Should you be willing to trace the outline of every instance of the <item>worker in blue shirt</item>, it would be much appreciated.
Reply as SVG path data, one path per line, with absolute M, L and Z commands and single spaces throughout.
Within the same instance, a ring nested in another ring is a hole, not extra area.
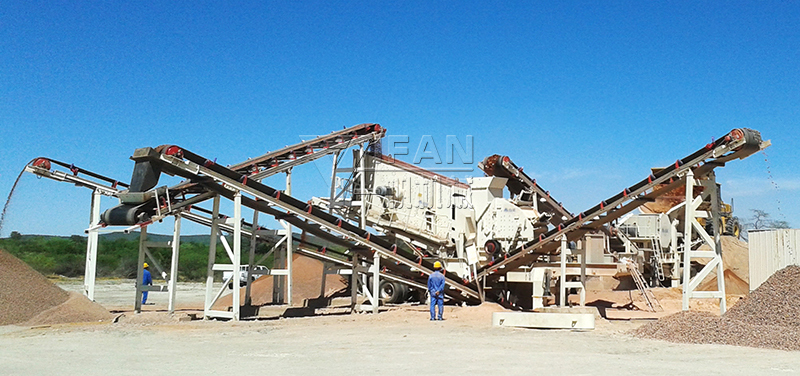
M 143 265 L 143 275 L 142 284 L 143 286 L 147 286 L 152 285 L 152 277 L 150 271 L 148 270 L 149 266 L 146 262 Z M 148 296 L 148 291 L 146 290 L 142 292 L 142 305 L 146 304 L 146 303 Z
M 431 274 L 428 279 L 428 290 L 430 298 L 430 320 L 443 320 L 443 305 L 445 281 L 445 276 L 441 273 L 442 267 L 441 262 L 437 261 L 434 264 L 434 273 Z M 435 306 L 438 306 L 438 317 L 436 314 Z

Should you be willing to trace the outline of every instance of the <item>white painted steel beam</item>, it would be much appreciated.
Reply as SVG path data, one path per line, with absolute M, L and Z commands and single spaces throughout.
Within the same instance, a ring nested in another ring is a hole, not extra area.
M 213 206 L 211 218 L 211 223 L 209 245 L 209 249 L 207 269 L 206 290 L 204 305 L 204 320 L 214 317 L 211 308 L 216 299 L 214 297 L 213 285 L 216 256 L 217 235 L 219 230 L 218 221 L 220 201 L 220 195 L 215 195 L 213 199 Z M 233 271 L 232 264 L 230 269 Z
M 87 249 L 85 266 L 84 287 L 84 294 L 89 300 L 94 301 L 95 284 L 96 280 L 97 256 L 99 237 L 98 229 L 101 213 L 100 208 L 102 193 L 96 189 L 92 193 L 92 198 L 90 210 L 90 230 L 87 231 L 88 236 L 87 243 Z
M 169 285 L 168 312 L 174 314 L 177 286 L 180 245 L 181 221 L 181 215 L 174 215 L 174 226 L 173 231 L 171 265 L 169 277 Z

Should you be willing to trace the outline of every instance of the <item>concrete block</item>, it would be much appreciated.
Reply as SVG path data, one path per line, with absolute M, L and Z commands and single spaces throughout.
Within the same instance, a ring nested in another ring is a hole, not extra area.
M 547 329 L 593 330 L 595 327 L 595 315 L 591 313 L 552 313 L 530 312 L 495 312 L 492 316 L 492 320 L 493 326 Z

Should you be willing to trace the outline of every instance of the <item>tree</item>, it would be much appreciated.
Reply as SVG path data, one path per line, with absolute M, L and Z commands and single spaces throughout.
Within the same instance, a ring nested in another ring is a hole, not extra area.
M 777 229 L 783 229 L 790 228 L 789 222 L 782 220 L 772 220 L 769 213 L 763 210 L 755 209 L 751 209 L 752 215 L 749 222 L 745 223 L 746 227 L 750 229 L 764 229 L 768 228 Z

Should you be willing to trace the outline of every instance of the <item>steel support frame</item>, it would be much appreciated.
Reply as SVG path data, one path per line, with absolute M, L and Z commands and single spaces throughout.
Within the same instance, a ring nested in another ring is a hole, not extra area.
M 84 287 L 83 293 L 89 300 L 94 301 L 94 296 L 96 279 L 97 257 L 99 238 L 100 208 L 102 194 L 98 189 L 93 189 L 90 211 L 90 226 L 88 230 L 86 260 L 85 264 Z
M 724 280 L 724 267 L 722 259 L 722 248 L 720 242 L 718 216 L 720 205 L 716 191 L 717 187 L 713 172 L 701 183 L 696 180 L 692 171 L 688 170 L 685 177 L 686 182 L 684 230 L 683 237 L 683 273 L 682 310 L 689 311 L 689 303 L 691 298 L 705 298 L 718 299 L 721 314 L 726 313 L 725 287 Z M 716 269 L 717 283 L 717 291 L 697 291 L 697 286 Z M 697 209 L 703 201 L 702 194 L 694 197 L 693 190 L 694 185 L 701 185 L 705 188 L 703 194 L 709 195 L 711 202 L 711 213 Z M 695 259 L 711 259 L 708 263 L 691 279 L 691 262 Z M 708 234 L 703 226 L 699 223 L 698 218 L 703 218 L 711 222 L 714 234 L 713 238 Z M 703 244 L 709 246 L 711 251 L 701 251 L 696 249 Z M 693 244 L 692 237 L 695 233 L 702 241 L 697 244 Z
M 585 306 L 586 296 L 585 286 L 586 278 L 586 263 L 585 250 L 581 251 L 577 253 L 581 258 L 580 277 L 580 281 L 567 281 L 567 256 L 572 254 L 568 247 L 568 243 L 566 235 L 561 237 L 560 254 L 559 299 L 559 307 L 566 307 L 568 303 L 568 299 L 567 299 L 569 290 L 573 288 L 579 289 L 580 303 L 581 308 Z
M 140 227 L 139 249 L 137 263 L 136 300 L 134 306 L 134 311 L 140 314 L 142 303 L 142 293 L 145 291 L 169 292 L 168 303 L 168 309 L 169 313 L 174 313 L 176 297 L 178 267 L 180 244 L 180 237 L 181 217 L 176 215 L 174 225 L 173 237 L 172 241 L 162 243 L 158 242 L 152 242 L 147 240 L 148 235 L 147 226 Z M 154 285 L 150 286 L 143 285 L 143 264 L 147 259 L 159 273 L 159 275 L 167 281 L 167 286 Z M 171 248 L 170 273 L 166 273 L 160 264 L 150 251 L 150 248 Z
M 362 295 L 370 302 L 372 314 L 378 314 L 380 304 L 380 282 L 381 276 L 380 253 L 375 252 L 372 259 L 373 266 L 368 269 L 361 265 L 360 258 L 354 255 L 351 282 L 351 303 L 353 308 L 350 312 L 355 312 L 358 305 L 358 286 L 362 287 Z M 366 201 L 370 194 L 366 188 L 366 172 L 365 159 L 368 142 L 362 142 L 357 150 L 358 164 L 351 169 L 338 169 L 337 164 L 339 157 L 339 152 L 334 154 L 329 201 L 329 213 L 333 213 L 337 206 L 336 200 L 341 193 L 337 196 L 336 189 L 336 178 L 337 172 L 348 171 L 354 171 L 353 181 L 358 180 L 359 184 L 358 199 L 351 197 L 351 206 L 357 206 L 359 211 L 359 228 L 367 229 L 367 206 Z M 367 277 L 370 273 L 372 277 L 371 285 Z M 358 274 L 362 275 L 362 281 L 358 281 Z M 343 190 L 348 189 L 344 186 Z
M 220 235 L 220 225 L 219 210 L 221 198 L 217 194 L 213 199 L 210 231 L 209 248 L 209 252 L 207 268 L 206 291 L 204 305 L 204 320 L 215 318 L 239 319 L 233 311 L 225 311 L 213 310 L 213 305 L 223 293 L 226 287 L 227 281 L 223 281 L 222 286 L 215 295 L 213 285 L 215 271 L 222 271 L 229 270 L 233 273 L 231 278 L 238 278 L 237 270 L 233 269 L 233 265 L 216 265 L 216 256 L 217 240 Z
M 609 202 L 604 201 L 599 210 L 563 227 L 559 225 L 559 230 L 530 245 L 525 245 L 512 255 L 496 264 L 485 268 L 479 272 L 478 278 L 484 278 L 513 263 L 532 254 L 538 249 L 551 242 L 556 241 L 558 237 L 586 226 L 591 226 L 592 218 L 597 218 L 601 220 L 619 207 L 629 206 L 638 202 L 635 207 L 649 201 L 648 196 L 652 196 L 655 191 L 655 187 L 668 181 L 672 182 L 672 178 L 680 175 L 702 163 L 699 169 L 704 169 L 709 165 L 711 172 L 715 166 L 722 166 L 725 162 L 734 158 L 743 158 L 750 155 L 753 151 L 741 150 L 737 149 L 745 144 L 745 140 L 741 139 L 714 147 L 706 148 L 706 152 L 698 155 L 690 160 L 685 161 L 681 164 L 676 162 L 675 170 L 658 178 L 648 180 L 646 185 L 631 191 L 624 191 L 624 194 L 618 194 L 615 199 Z M 669 189 L 658 189 L 657 192 L 667 192 Z M 769 144 L 762 143 L 761 150 Z M 714 158 L 713 162 L 705 160 L 709 158 Z
M 275 262 L 284 264 L 284 269 L 273 269 L 273 272 L 278 272 L 282 274 L 276 275 L 273 294 L 273 301 L 285 304 L 289 306 L 293 305 L 292 294 L 292 265 L 294 241 L 292 232 L 293 230 L 292 226 L 288 221 L 280 220 L 279 222 L 283 228 L 284 235 L 275 247 L 283 243 L 286 251 L 282 254 L 276 250 Z M 291 195 L 292 187 L 292 169 L 286 170 L 285 191 L 286 195 Z

